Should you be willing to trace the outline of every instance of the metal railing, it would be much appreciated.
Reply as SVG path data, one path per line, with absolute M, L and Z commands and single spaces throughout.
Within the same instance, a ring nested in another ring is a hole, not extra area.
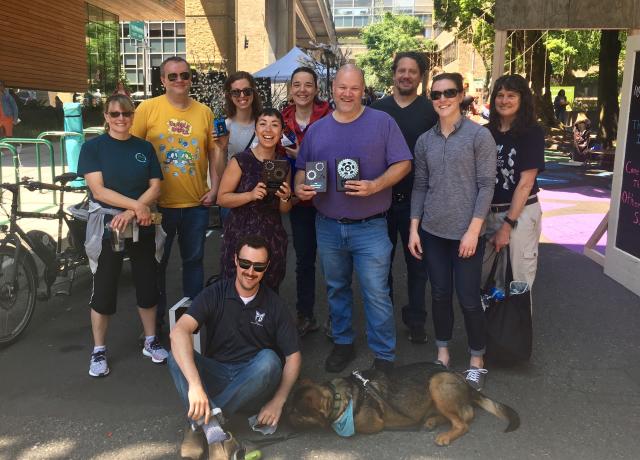
M 68 137 L 79 137 L 83 142 L 84 138 L 84 134 L 79 133 L 75 132 L 65 131 L 46 131 L 39 134 L 37 138 L 42 139 L 49 137 L 59 137 L 60 155 L 60 164 L 62 168 L 62 173 L 66 172 L 66 167 L 67 159 L 65 139 Z M 39 160 L 39 145 L 36 145 L 36 156 Z M 55 175 L 51 177 L 53 181 Z
M 9 143 L 5 142 L 4 140 L 0 140 L 0 183 L 4 182 L 2 174 L 4 158 L 4 150 L 9 151 L 12 157 L 14 169 L 15 177 L 15 183 L 19 183 L 19 158 L 17 150 L 14 146 Z

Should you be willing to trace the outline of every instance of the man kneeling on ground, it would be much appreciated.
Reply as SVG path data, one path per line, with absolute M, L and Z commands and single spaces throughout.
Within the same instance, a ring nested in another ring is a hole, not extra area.
M 298 377 L 301 365 L 301 355 L 294 321 L 283 301 L 271 290 L 260 283 L 269 265 L 269 252 L 266 241 L 256 235 L 240 238 L 236 251 L 236 276 L 234 280 L 219 281 L 204 289 L 194 300 L 188 311 L 182 315 L 171 333 L 172 351 L 168 361 L 170 371 L 179 394 L 188 409 L 188 422 L 181 448 L 181 456 L 185 458 L 200 458 L 204 453 L 204 438 L 208 444 L 209 459 L 231 459 L 239 448 L 238 442 L 220 426 L 220 421 L 239 411 L 258 414 L 257 423 L 276 426 L 280 418 L 283 406 L 293 385 Z M 192 335 L 202 324 L 206 327 L 206 347 L 203 355 L 193 352 Z M 220 408 L 224 417 L 211 415 L 214 408 Z M 198 421 L 204 422 L 201 430 Z M 283 368 L 281 356 L 285 359 Z

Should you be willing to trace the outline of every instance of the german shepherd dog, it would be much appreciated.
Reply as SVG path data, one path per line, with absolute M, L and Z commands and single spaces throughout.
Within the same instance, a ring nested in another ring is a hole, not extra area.
M 338 378 L 322 384 L 315 383 L 308 379 L 303 379 L 292 394 L 288 404 L 288 417 L 295 428 L 318 427 L 328 428 L 341 416 L 352 400 L 355 433 L 376 433 L 384 429 L 399 429 L 422 425 L 430 431 L 448 421 L 451 425 L 451 430 L 436 435 L 435 444 L 445 447 L 466 433 L 474 416 L 474 405 L 508 422 L 505 432 L 515 431 L 521 423 L 518 414 L 510 407 L 493 400 L 469 386 L 462 376 L 439 364 L 426 362 L 412 364 L 395 368 L 389 375 L 375 370 L 363 371 L 362 376 L 370 381 L 365 388 L 353 375 L 345 378 Z

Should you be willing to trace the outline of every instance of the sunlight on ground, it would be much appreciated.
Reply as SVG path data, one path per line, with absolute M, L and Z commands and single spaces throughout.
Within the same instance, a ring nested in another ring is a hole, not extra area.
M 176 454 L 176 448 L 175 444 L 162 443 L 158 442 L 143 442 L 116 449 L 111 450 L 107 453 L 102 453 L 96 456 L 92 457 L 92 460 L 104 460 L 117 458 L 120 459 L 139 459 L 152 460 Z
M 69 439 L 60 439 L 62 440 L 51 441 L 43 443 L 39 443 L 18 453 L 14 458 L 17 460 L 29 460 L 37 458 L 38 460 L 68 458 L 76 446 L 76 441 Z

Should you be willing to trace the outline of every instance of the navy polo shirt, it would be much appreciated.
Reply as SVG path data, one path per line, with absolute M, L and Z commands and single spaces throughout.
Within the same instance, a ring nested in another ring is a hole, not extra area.
M 272 349 L 281 356 L 286 357 L 300 350 L 298 335 L 293 318 L 281 298 L 267 286 L 261 284 L 256 296 L 252 301 L 245 305 L 235 289 L 235 279 L 219 281 L 205 288 L 193 301 L 186 313 L 193 317 L 199 324 L 206 326 L 206 343 L 205 356 L 220 362 L 231 363 L 250 361 L 262 349 Z

